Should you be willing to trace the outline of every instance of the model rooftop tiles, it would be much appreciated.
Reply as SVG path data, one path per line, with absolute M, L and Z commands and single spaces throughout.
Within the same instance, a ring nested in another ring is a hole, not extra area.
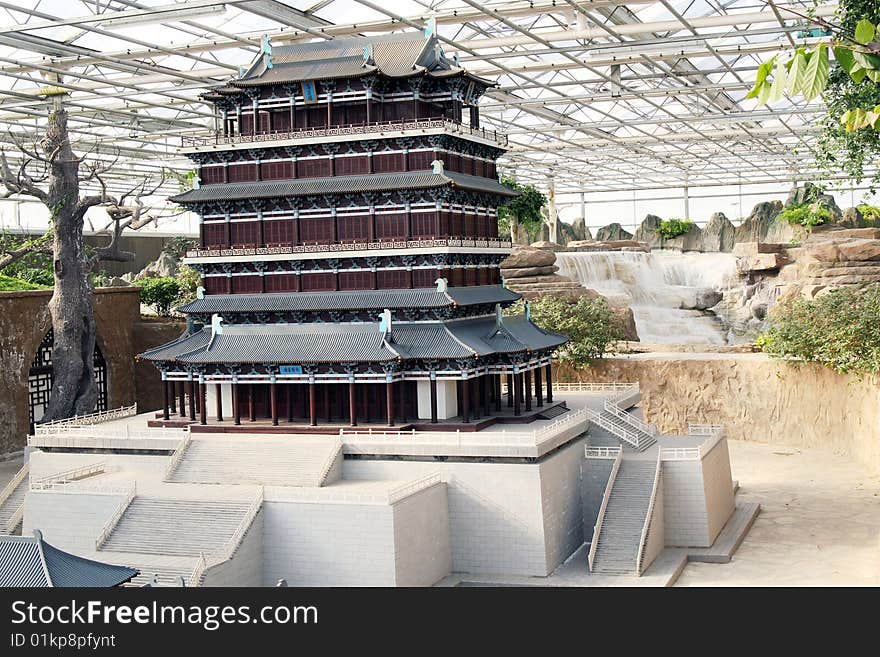
M 335 194 L 388 191 L 407 189 L 428 189 L 444 187 L 457 187 L 467 190 L 495 194 L 506 197 L 515 197 L 520 194 L 494 179 L 454 172 L 436 174 L 429 170 L 407 172 L 353 175 L 241 183 L 211 184 L 192 189 L 170 198 L 172 202 L 186 203 L 213 201 Z

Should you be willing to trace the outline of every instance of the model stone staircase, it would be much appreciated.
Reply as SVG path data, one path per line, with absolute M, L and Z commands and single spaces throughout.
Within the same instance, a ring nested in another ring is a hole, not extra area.
M 314 487 L 326 483 L 327 475 L 335 460 L 341 457 L 341 442 L 329 439 L 307 442 L 287 438 L 279 440 L 257 437 L 248 440 L 210 439 L 194 438 L 190 440 L 180 461 L 165 479 L 170 482 L 295 486 Z
M 643 451 L 656 443 L 656 437 L 642 427 L 640 421 L 628 412 L 612 413 L 605 409 L 594 411 L 588 409 L 591 421 L 638 451 Z
M 100 551 L 197 557 L 202 554 L 222 553 L 234 538 L 241 524 L 245 521 L 252 503 L 246 500 L 192 500 L 142 497 L 138 496 L 130 504 L 109 536 L 100 547 Z
M 29 485 L 28 472 L 28 467 L 26 464 L 15 476 L 8 487 L 0 493 L 0 534 L 20 534 L 21 528 L 21 511 Z
M 597 544 L 591 568 L 592 572 L 606 574 L 637 574 L 639 550 L 654 488 L 654 480 L 657 473 L 657 462 L 652 459 L 630 457 L 622 459 L 612 486 L 598 535 L 593 537 Z

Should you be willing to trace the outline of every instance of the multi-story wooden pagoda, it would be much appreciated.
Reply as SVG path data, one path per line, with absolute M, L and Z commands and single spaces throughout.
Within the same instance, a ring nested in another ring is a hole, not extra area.
M 171 199 L 201 215 L 200 248 L 187 254 L 187 262 L 201 273 L 205 293 L 179 309 L 190 317 L 189 330 L 176 341 L 144 353 L 163 373 L 166 420 L 178 394 L 181 414 L 186 414 L 184 395 L 188 390 L 190 419 L 224 426 L 263 425 L 373 422 L 460 423 L 496 416 L 533 417 L 532 398 L 539 409 L 552 400 L 550 356 L 566 338 L 537 328 L 527 316 L 503 317 L 502 309 L 520 298 L 502 285 L 498 264 L 510 251 L 510 242 L 499 238 L 496 209 L 516 193 L 499 183 L 495 163 L 507 144 L 503 135 L 480 128 L 478 100 L 492 83 L 471 74 L 446 57 L 433 34 L 414 33 L 278 47 L 265 43 L 261 56 L 237 78 L 203 96 L 216 107 L 216 130 L 208 137 L 186 139 L 183 150 L 199 167 L 194 188 Z M 502 404 L 502 377 L 507 377 L 508 404 Z

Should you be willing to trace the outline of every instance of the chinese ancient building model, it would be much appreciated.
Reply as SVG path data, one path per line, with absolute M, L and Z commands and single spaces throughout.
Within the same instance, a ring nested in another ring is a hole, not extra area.
M 562 411 L 552 404 L 550 353 L 566 339 L 535 326 L 527 315 L 503 316 L 502 310 L 521 297 L 503 286 L 498 265 L 510 253 L 510 243 L 499 238 L 496 209 L 517 193 L 499 183 L 495 163 L 507 144 L 503 136 L 480 127 L 477 100 L 493 83 L 472 75 L 445 56 L 435 36 L 413 33 L 276 47 L 267 43 L 253 65 L 236 79 L 202 96 L 215 105 L 216 128 L 209 137 L 185 139 L 183 151 L 199 166 L 195 187 L 171 199 L 200 215 L 200 248 L 188 253 L 186 261 L 202 275 L 204 293 L 179 309 L 188 316 L 188 331 L 177 340 L 142 354 L 161 370 L 165 395 L 164 409 L 156 424 L 175 422 L 171 414 L 188 415 L 194 430 L 276 430 L 371 423 L 429 428 L 437 424 L 481 427 L 496 421 L 521 421 Z

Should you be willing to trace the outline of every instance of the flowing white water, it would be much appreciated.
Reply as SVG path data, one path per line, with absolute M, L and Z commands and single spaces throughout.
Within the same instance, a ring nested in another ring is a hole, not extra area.
M 726 344 L 726 338 L 719 320 L 701 311 L 686 309 L 694 307 L 697 294 L 702 290 L 710 289 L 723 292 L 736 282 L 735 257 L 724 253 L 680 253 L 665 251 L 641 252 L 599 251 L 595 252 L 564 252 L 556 254 L 559 273 L 575 280 L 605 296 L 611 301 L 628 305 L 632 308 L 639 336 L 643 342 L 690 344 Z

